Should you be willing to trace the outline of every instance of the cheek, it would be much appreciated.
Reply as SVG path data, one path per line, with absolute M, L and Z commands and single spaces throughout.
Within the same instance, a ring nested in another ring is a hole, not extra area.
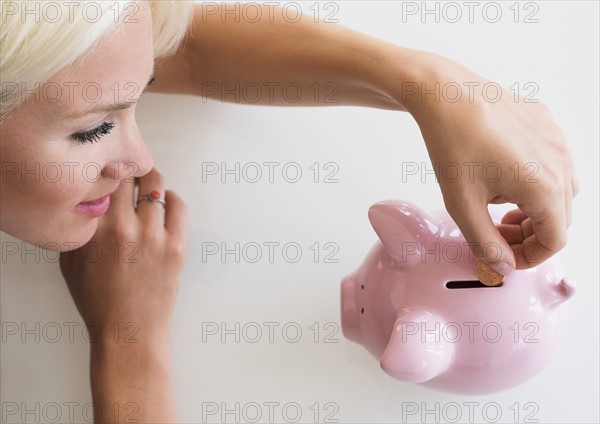
M 83 167 L 87 170 L 91 178 L 97 178 L 101 166 L 93 164 L 84 165 L 82 152 L 74 151 L 66 141 L 61 139 L 58 135 L 47 132 L 33 125 L 15 125 L 2 147 L 1 152 L 2 179 L 1 183 L 3 199 L 15 205 L 21 205 L 24 214 L 35 214 L 40 210 L 48 212 L 52 210 L 63 209 L 70 203 L 77 204 L 85 195 L 85 190 L 89 190 L 91 183 L 87 183 Z M 22 122 L 36 122 L 33 118 L 27 117 Z M 36 134 L 46 134 L 41 136 Z
M 46 114 L 39 104 L 26 104 L 20 109 L 16 110 L 2 126 L 2 138 L 0 144 L 0 230 L 29 243 L 46 246 L 50 243 L 58 244 L 61 250 L 69 243 L 86 243 L 96 231 L 98 220 L 85 216 L 72 210 L 76 204 L 89 199 L 91 193 L 97 192 L 96 185 L 105 159 L 101 149 L 79 148 L 76 142 L 65 139 L 64 129 L 55 129 L 52 123 L 42 123 L 39 117 Z
M 87 199 L 94 180 L 82 176 L 82 167 L 47 162 L 45 167 L 41 162 L 32 162 L 15 164 L 2 162 L 3 171 L 0 183 L 0 211 L 2 230 L 22 240 L 54 250 L 69 250 L 68 246 L 86 244 L 96 231 L 98 220 L 81 215 L 72 209 L 76 204 Z M 97 174 L 92 168 L 89 172 L 90 178 Z
M 76 165 L 57 162 L 48 162 L 44 163 L 37 161 L 28 163 L 2 162 L 3 173 L 2 178 L 2 197 L 4 201 L 20 206 L 30 205 L 29 209 L 24 207 L 23 211 L 41 209 L 45 211 L 69 208 L 83 200 L 93 181 L 82 176 L 80 168 L 78 173 Z M 96 175 L 96 170 L 89 172 L 91 176 Z

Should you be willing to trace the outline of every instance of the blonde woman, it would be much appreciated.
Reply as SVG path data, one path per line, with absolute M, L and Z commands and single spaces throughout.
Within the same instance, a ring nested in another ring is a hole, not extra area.
M 240 83 L 268 84 L 293 81 L 308 92 L 310 84 L 336 82 L 338 103 L 409 112 L 417 120 L 433 164 L 494 162 L 507 171 L 500 180 L 488 181 L 475 175 L 473 179 L 454 183 L 438 176 L 446 207 L 477 254 L 503 275 L 541 262 L 563 248 L 571 218 L 571 201 L 579 189 L 563 135 L 544 105 L 511 101 L 512 92 L 491 103 L 477 91 L 454 102 L 428 93 L 436 84 L 463 83 L 486 85 L 487 79 L 437 54 L 398 47 L 333 24 L 315 23 L 312 17 L 292 19 L 271 5 L 255 6 L 251 19 L 232 19 L 215 2 L 208 6 L 181 1 L 141 1 L 17 2 L 3 0 L 0 34 L 2 96 L 0 110 L 0 158 L 2 173 L 0 189 L 0 230 L 41 247 L 61 251 L 61 269 L 76 304 L 88 327 L 101 334 L 115 322 L 137 322 L 139 343 L 119 343 L 106 336 L 93 340 L 91 351 L 91 378 L 96 422 L 114 421 L 114 404 L 123 409 L 119 417 L 132 417 L 141 422 L 176 422 L 169 362 L 170 321 L 180 273 L 186 253 L 187 210 L 184 201 L 166 188 L 135 123 L 135 109 L 144 91 L 194 94 L 229 100 L 225 88 Z M 529 184 L 511 179 L 510 165 L 536 162 L 538 184 Z M 508 202 L 519 205 L 495 227 L 487 211 L 487 204 Z M 106 253 L 90 262 L 82 246 L 92 242 Z M 62 179 L 39 178 L 39 169 L 51 163 Z M 290 104 L 277 91 L 255 103 Z M 492 243 L 501 248 L 498 257 L 486 258 L 483 247 Z M 314 105 L 307 99 L 293 105 Z

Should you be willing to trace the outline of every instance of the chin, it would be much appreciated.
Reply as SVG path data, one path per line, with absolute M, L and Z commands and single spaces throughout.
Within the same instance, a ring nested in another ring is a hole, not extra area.
M 49 232 L 41 234 L 35 234 L 28 238 L 21 239 L 33 245 L 34 244 L 49 251 L 64 252 L 75 250 L 87 244 L 92 238 L 96 232 L 98 225 L 98 218 L 94 218 L 83 224 L 80 223 L 77 227 L 73 226 L 74 222 L 69 222 L 69 227 L 65 228 L 57 227 L 49 229 Z
M 99 218 L 93 218 L 86 224 L 76 229 L 70 228 L 62 233 L 55 239 L 60 241 L 48 245 L 48 250 L 54 250 L 64 252 L 74 250 L 81 247 L 89 242 L 96 233 L 98 226 Z
M 30 244 L 42 249 L 59 252 L 65 252 L 77 249 L 88 243 L 96 233 L 98 226 L 99 218 L 92 218 L 86 217 L 82 220 L 80 216 L 72 216 L 68 214 L 59 215 L 55 213 L 48 214 L 49 215 L 61 218 L 44 221 L 44 217 L 28 217 L 28 221 L 31 225 L 23 225 L 23 216 L 10 216 L 11 219 L 5 218 L 6 214 L 2 214 L 2 227 L 0 231 L 16 239 Z M 11 223 L 16 225 L 6 225 Z

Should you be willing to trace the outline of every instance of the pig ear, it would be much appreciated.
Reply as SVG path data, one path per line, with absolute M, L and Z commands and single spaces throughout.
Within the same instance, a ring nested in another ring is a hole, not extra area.
M 432 379 L 447 369 L 453 356 L 453 346 L 441 334 L 444 323 L 437 317 L 425 311 L 404 309 L 395 323 L 387 346 L 380 360 L 380 366 L 389 375 L 397 379 L 408 382 L 421 383 Z M 437 329 L 439 334 L 434 334 Z
M 438 229 L 424 211 L 409 203 L 397 200 L 387 200 L 375 204 L 370 207 L 368 214 L 371 224 L 391 257 L 397 262 L 403 264 L 413 262 L 421 258 L 421 250 L 425 247 L 427 242 L 433 239 Z

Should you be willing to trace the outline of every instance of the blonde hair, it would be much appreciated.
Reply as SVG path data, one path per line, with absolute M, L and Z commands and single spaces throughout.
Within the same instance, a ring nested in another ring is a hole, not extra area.
M 0 125 L 14 108 L 26 100 L 25 94 L 31 92 L 33 86 L 38 86 L 85 54 L 107 30 L 121 21 L 126 22 L 135 21 L 135 11 L 139 9 L 139 0 L 130 1 L 82 0 L 75 2 L 50 2 L 43 0 L 14 1 L 0 0 L 0 97 Z M 193 11 L 193 2 L 186 0 L 149 0 L 153 26 L 154 58 L 166 56 L 174 52 L 183 39 L 192 19 Z

